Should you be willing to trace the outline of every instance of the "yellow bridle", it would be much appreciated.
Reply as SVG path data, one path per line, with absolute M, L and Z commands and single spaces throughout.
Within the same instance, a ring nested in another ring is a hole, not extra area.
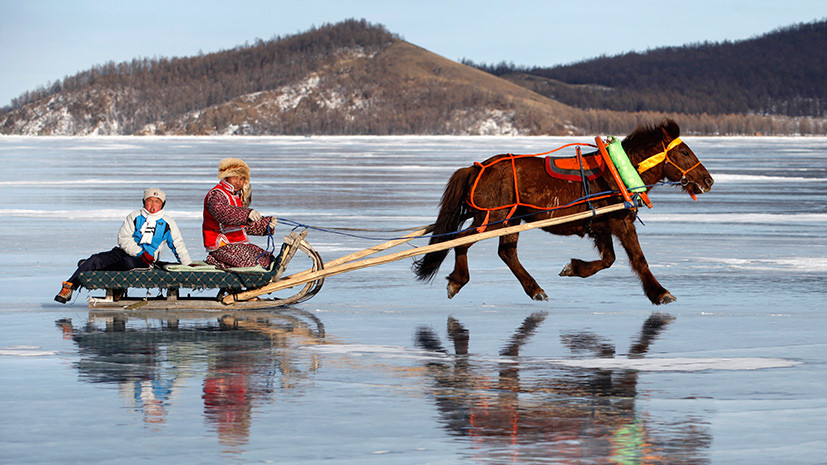
M 639 164 L 637 169 L 640 174 L 663 162 L 667 157 L 667 153 L 671 150 L 683 142 L 681 140 L 679 137 L 672 140 L 669 145 L 664 147 L 664 150 L 646 159 Z

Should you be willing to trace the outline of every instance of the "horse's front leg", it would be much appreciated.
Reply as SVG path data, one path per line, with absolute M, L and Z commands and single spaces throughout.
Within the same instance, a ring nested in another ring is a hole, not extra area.
M 626 220 L 621 222 L 619 227 L 614 231 L 629 257 L 630 265 L 640 279 L 645 294 L 653 304 L 658 305 L 671 303 L 677 300 L 671 293 L 661 286 L 650 270 L 647 262 L 640 246 L 637 234 L 632 220 Z
M 595 245 L 600 255 L 601 259 L 588 262 L 578 259 L 572 258 L 569 264 L 565 265 L 563 269 L 560 273 L 560 276 L 588 277 L 596 273 L 601 270 L 611 267 L 615 260 L 615 254 L 611 234 L 607 233 L 593 233 L 593 237 Z
M 517 256 L 517 244 L 519 237 L 519 233 L 500 236 L 498 251 L 499 256 L 517 278 L 523 287 L 526 294 L 534 300 L 543 301 L 548 300 L 548 296 L 521 264 Z

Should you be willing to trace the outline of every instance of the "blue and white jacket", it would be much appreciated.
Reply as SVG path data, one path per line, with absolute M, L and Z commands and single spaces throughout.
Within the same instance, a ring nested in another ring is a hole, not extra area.
M 165 242 L 179 262 L 184 265 L 189 265 L 192 261 L 176 223 L 170 218 L 166 218 L 163 210 L 152 215 L 144 209 L 140 209 L 129 214 L 124 221 L 119 231 L 118 238 L 119 247 L 133 257 L 139 257 L 144 251 L 153 256 L 155 260 L 159 259 L 161 247 Z

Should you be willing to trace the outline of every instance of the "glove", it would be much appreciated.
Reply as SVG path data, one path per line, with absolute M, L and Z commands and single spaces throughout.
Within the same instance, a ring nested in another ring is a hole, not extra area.
M 272 216 L 268 225 L 268 229 L 272 232 L 276 231 L 275 230 L 275 228 L 278 223 L 278 221 L 276 217 L 274 215 L 273 218 Z
M 252 208 L 248 216 L 248 220 L 251 222 L 256 222 L 262 218 L 262 215 L 257 211 L 253 209 Z
M 155 260 L 153 256 L 148 253 L 148 252 L 145 251 L 140 255 L 137 257 L 148 266 L 152 264 Z

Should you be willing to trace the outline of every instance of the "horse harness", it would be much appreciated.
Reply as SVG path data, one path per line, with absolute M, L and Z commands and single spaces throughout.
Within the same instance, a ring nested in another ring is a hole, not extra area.
M 637 170 L 641 174 L 646 171 L 661 163 L 668 163 L 674 166 L 682 175 L 680 182 L 684 186 L 689 182 L 686 176 L 689 172 L 701 165 L 700 161 L 691 167 L 685 170 L 683 169 L 670 159 L 668 152 L 670 151 L 682 143 L 681 139 L 679 137 L 674 139 L 667 145 L 662 142 L 663 150 L 660 152 L 642 161 L 638 166 Z
M 472 187 L 467 203 L 471 208 L 487 212 L 483 223 L 477 228 L 477 232 L 483 232 L 487 228 L 491 212 L 508 208 L 509 212 L 503 221 L 507 222 L 520 206 L 540 210 L 548 210 L 548 207 L 542 207 L 521 202 L 516 171 L 516 160 L 520 158 L 535 157 L 549 154 L 571 146 L 578 146 L 576 158 L 581 165 L 582 170 L 583 157 L 580 153 L 579 146 L 596 147 L 592 144 L 574 143 L 562 146 L 550 151 L 536 154 L 521 155 L 507 154 L 486 164 L 474 161 L 474 165 L 480 168 Z M 475 204 L 474 198 L 477 186 L 486 168 L 503 161 L 510 161 L 514 183 L 515 203 L 494 207 L 481 207 Z M 679 137 L 674 139 L 667 145 L 661 142 L 663 150 L 647 158 L 638 164 L 637 171 L 642 173 L 664 162 L 671 164 L 682 173 L 681 184 L 685 186 L 688 182 L 686 175 L 691 171 L 701 165 L 700 161 L 691 167 L 685 170 L 670 159 L 668 152 L 682 143 Z M 572 206 L 578 203 L 586 202 L 590 204 L 587 181 L 595 178 L 592 176 L 588 176 L 584 174 L 581 178 L 576 180 L 569 178 L 556 177 L 570 181 L 582 182 L 586 191 L 587 198 L 567 206 Z M 554 163 L 549 156 L 545 163 L 547 172 L 551 175 Z M 610 197 L 606 195 L 598 198 Z

